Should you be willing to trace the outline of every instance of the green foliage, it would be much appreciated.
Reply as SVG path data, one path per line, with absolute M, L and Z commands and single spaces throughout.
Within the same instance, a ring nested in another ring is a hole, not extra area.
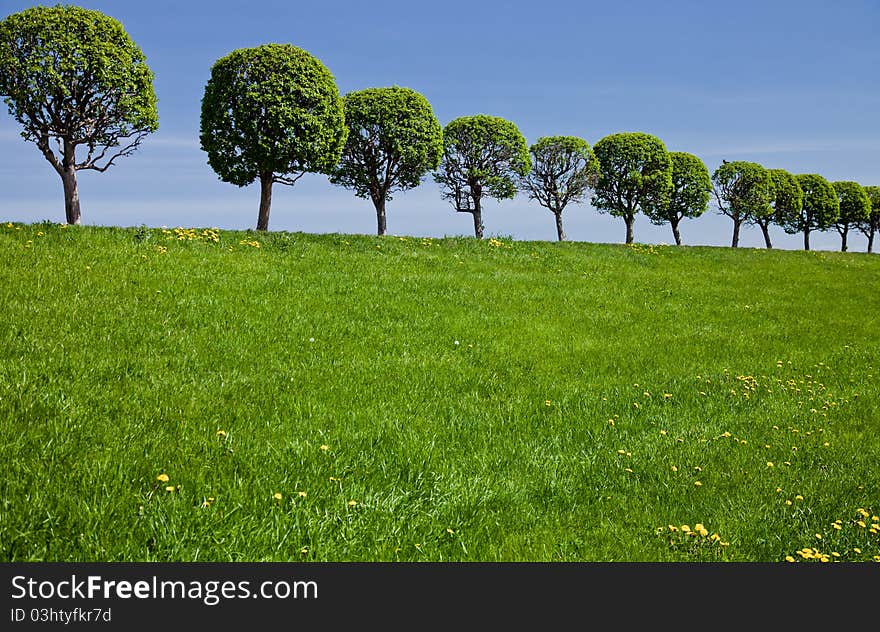
M 868 186 L 864 188 L 868 195 L 871 207 L 867 220 L 862 220 L 857 223 L 857 228 L 867 236 L 869 236 L 880 227 L 880 186 Z
M 707 209 L 712 189 L 712 184 L 708 170 L 702 160 L 693 154 L 682 152 L 669 152 L 672 166 L 672 189 L 667 204 L 651 207 L 648 216 L 653 223 L 659 225 L 666 223 L 676 223 L 685 217 L 696 218 L 702 215 Z
M 438 167 L 443 150 L 442 130 L 428 101 L 416 91 L 400 87 L 369 88 L 344 96 L 345 122 L 349 130 L 346 144 L 339 164 L 330 177 L 332 182 L 354 190 L 357 196 L 377 200 L 392 200 L 391 192 L 417 187 L 426 173 Z
M 839 214 L 834 224 L 838 231 L 846 231 L 859 224 L 869 221 L 872 209 L 871 200 L 865 188 L 853 181 L 837 181 L 832 183 L 839 202 Z
M 826 230 L 834 224 L 840 212 L 839 203 L 834 187 L 824 178 L 817 174 L 800 174 L 795 176 L 803 192 L 803 204 L 799 212 L 790 212 L 782 215 L 778 220 L 788 234 L 800 232 L 809 232 L 815 230 Z
M 593 207 L 619 217 L 631 217 L 640 211 L 650 216 L 667 205 L 672 191 L 672 163 L 665 146 L 659 138 L 642 132 L 614 134 L 604 137 L 595 144 L 594 150 L 600 165 L 600 175 L 592 202 Z
M 780 169 L 770 169 L 769 173 L 771 178 L 770 185 L 770 206 L 772 210 L 772 220 L 780 224 L 783 218 L 799 214 L 804 202 L 804 195 L 797 178 L 787 171 Z
M 305 172 L 331 173 L 338 163 L 347 135 L 343 104 L 332 74 L 319 60 L 300 48 L 285 44 L 267 44 L 252 48 L 238 49 L 218 60 L 213 66 L 205 89 L 201 107 L 201 148 L 208 153 L 208 162 L 222 181 L 244 187 L 267 174 L 275 183 L 292 184 Z
M 529 149 L 532 164 L 532 168 L 521 181 L 521 185 L 528 193 L 529 197 L 554 213 L 561 213 L 569 203 L 580 203 L 584 201 L 589 190 L 596 186 L 599 176 L 599 167 L 597 159 L 589 144 L 581 138 L 569 136 L 540 137 Z
M 457 118 L 446 125 L 443 131 L 444 153 L 439 167 L 434 176 L 435 181 L 441 185 L 444 199 L 450 199 L 457 211 L 471 212 L 479 208 L 481 198 L 487 196 L 500 200 L 513 198 L 517 190 L 517 182 L 532 168 L 526 141 L 514 123 L 499 117 L 484 115 L 476 115 Z
M 767 216 L 771 211 L 771 176 L 765 168 L 757 163 L 741 161 L 723 163 L 712 175 L 714 191 L 720 212 L 736 221 L 752 221 L 756 218 Z
M 153 75 L 141 50 L 131 39 L 118 21 L 97 11 L 60 5 L 53 7 L 35 7 L 7 16 L 0 24 L 0 92 L 11 114 L 22 127 L 22 138 L 34 142 L 57 171 L 86 169 L 105 171 L 117 158 L 130 154 L 147 134 L 158 129 L 157 101 L 153 87 Z M 57 138 L 62 146 L 58 155 L 50 144 L 50 138 Z M 84 157 L 76 156 L 76 149 L 81 146 L 87 148 Z

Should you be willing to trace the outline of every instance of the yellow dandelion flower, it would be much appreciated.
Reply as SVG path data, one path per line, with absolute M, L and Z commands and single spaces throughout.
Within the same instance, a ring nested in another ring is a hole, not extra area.
M 608 419 L 608 424 L 614 427 L 615 423 L 614 419 Z
M 791 466 L 791 462 L 787 461 L 784 461 L 784 465 L 789 466 Z
M 683 524 L 682 526 L 681 524 L 680 530 L 685 533 L 687 533 L 691 532 L 691 529 L 689 525 L 685 524 Z
M 545 406 L 551 406 L 552 403 L 551 400 L 545 400 Z
M 775 491 L 777 493 L 781 493 L 782 491 L 783 490 L 779 487 L 777 487 Z
M 627 451 L 620 449 L 618 451 L 617 449 L 617 454 L 621 455 L 625 455 Z
M 308 553 L 309 551 L 308 547 L 305 547 L 305 546 L 300 549 L 300 553 L 304 555 Z
M 837 530 L 842 530 L 842 526 L 836 523 L 834 523 L 833 522 L 832 527 Z
M 667 431 L 665 430 L 660 430 L 660 435 L 667 435 Z
M 351 500 L 347 503 L 349 507 L 354 507 L 358 505 L 358 502 L 355 500 Z
M 225 438 L 227 436 L 227 432 L 224 430 L 217 430 L 216 434 L 217 436 Z
M 273 494 L 273 498 L 276 500 L 282 500 L 282 494 L 277 492 Z
M 164 473 L 160 473 L 156 478 L 156 480 L 161 482 L 166 483 L 169 481 L 169 476 Z
M 625 471 L 629 473 L 633 473 L 633 470 L 630 468 L 624 468 L 624 472 Z
M 703 537 L 707 537 L 709 534 L 708 530 L 705 529 L 701 529 L 697 532 Z
M 824 442 L 823 445 L 823 447 L 829 447 L 830 445 L 830 443 L 828 442 Z
M 720 435 L 723 437 L 727 438 L 731 437 L 731 433 L 728 431 L 726 431 Z
M 864 521 L 860 520 L 856 522 L 857 525 L 863 528 L 866 528 L 866 524 Z
M 669 526 L 668 524 L 668 528 L 670 532 L 677 532 L 678 530 L 679 529 L 675 526 L 670 524 Z
M 320 446 L 320 450 L 323 451 L 327 451 L 329 450 L 329 446 L 325 444 L 323 444 Z
M 831 555 L 838 558 L 840 557 L 840 553 L 836 552 L 832 552 Z
M 176 488 L 173 486 L 166 486 L 165 488 L 166 492 L 170 492 L 168 493 L 174 492 Z
M 803 502 L 804 498 L 802 495 L 799 494 L 795 496 L 795 499 Z
M 453 535 L 455 534 L 455 531 L 453 529 L 449 528 L 447 528 L 446 531 L 448 534 Z
M 787 506 L 791 506 L 793 504 L 791 500 L 787 499 L 785 502 L 785 503 Z
M 767 467 L 770 468 L 774 467 L 774 463 L 770 461 L 767 462 Z
M 701 481 L 696 481 L 695 480 L 694 485 L 698 487 L 702 486 L 702 485 Z
M 672 472 L 677 472 L 678 470 L 677 466 L 673 465 L 671 467 Z
M 305 491 L 298 491 L 298 496 L 303 498 L 307 496 L 307 492 Z
M 795 562 L 795 558 L 789 555 L 785 557 L 785 560 L 788 562 Z
M 694 527 L 695 530 L 697 531 L 701 531 L 704 529 L 704 525 L 701 523 L 697 523 Z
M 875 515 L 871 517 L 871 520 L 874 522 L 880 522 L 880 516 Z
M 870 514 L 865 509 L 861 508 L 860 508 L 858 509 L 857 510 L 857 514 L 858 513 L 864 517 L 868 517 Z
M 861 554 L 862 552 L 863 551 L 859 548 L 854 548 L 853 551 L 858 554 Z
M 673 397 L 673 395 L 669 393 L 664 393 L 663 396 L 663 398 L 668 400 L 669 399 Z
M 710 538 L 711 541 L 716 542 L 720 541 L 721 539 L 719 535 L 720 534 L 715 533 L 714 532 Z
M 822 534 L 816 532 L 815 537 L 820 540 L 824 538 L 823 537 Z

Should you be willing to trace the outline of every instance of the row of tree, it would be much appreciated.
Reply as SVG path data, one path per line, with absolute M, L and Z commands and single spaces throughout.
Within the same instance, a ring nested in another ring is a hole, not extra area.
M 660 139 L 640 132 L 607 135 L 591 147 L 584 139 L 568 136 L 542 137 L 530 148 L 513 122 L 487 115 L 460 117 L 441 128 L 427 99 L 408 87 L 369 88 L 340 96 L 332 74 L 317 58 L 292 45 L 270 44 L 233 51 L 213 64 L 201 105 L 200 144 L 219 179 L 242 187 L 260 181 L 261 192 L 257 229 L 268 230 L 273 184 L 293 185 L 304 173 L 326 173 L 330 181 L 374 202 L 379 235 L 387 233 L 386 205 L 394 193 L 416 187 L 430 173 L 456 211 L 472 214 L 476 238 L 483 237 L 482 209 L 485 198 L 512 199 L 520 190 L 554 214 L 559 241 L 564 240 L 563 213 L 568 204 L 590 201 L 595 208 L 625 220 L 627 243 L 632 243 L 635 217 L 641 212 L 656 224 L 670 224 L 676 243 L 681 244 L 679 222 L 705 213 L 713 194 L 719 211 L 733 220 L 733 246 L 737 247 L 742 224 L 759 225 L 770 249 L 769 227 L 775 223 L 789 233 L 803 233 L 807 250 L 811 232 L 837 228 L 846 251 L 848 233 L 856 228 L 866 234 L 870 253 L 880 214 L 880 187 L 863 187 L 854 182 L 829 182 L 817 174 L 795 175 L 749 162 L 724 162 L 711 176 L 703 162 L 692 154 L 668 151 Z M 67 222 L 79 223 L 80 209 L 75 172 L 85 169 L 105 171 L 119 158 L 131 154 L 148 134 L 158 129 L 156 98 L 144 55 L 117 21 L 99 12 L 68 6 L 30 8 L 0 21 L 0 92 L 28 141 L 33 141 L 63 179 Z

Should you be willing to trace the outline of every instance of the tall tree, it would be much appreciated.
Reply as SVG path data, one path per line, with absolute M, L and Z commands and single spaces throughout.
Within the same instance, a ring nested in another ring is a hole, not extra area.
M 636 214 L 641 211 L 650 216 L 667 204 L 672 191 L 672 163 L 665 146 L 659 138 L 639 131 L 608 135 L 595 144 L 594 151 L 600 164 L 600 175 L 592 201 L 593 206 L 601 211 L 606 211 L 613 216 L 623 218 L 626 225 L 626 243 L 631 244 L 634 238 L 633 229 Z
M 872 208 L 871 201 L 867 192 L 862 186 L 855 182 L 849 181 L 839 181 L 831 183 L 837 195 L 840 212 L 833 225 L 841 236 L 841 252 L 847 252 L 847 238 L 849 230 L 856 227 L 861 223 L 869 221 Z
M 741 224 L 768 214 L 770 207 L 770 176 L 765 168 L 756 163 L 743 161 L 725 162 L 713 173 L 712 178 L 717 205 L 721 213 L 729 217 L 733 222 L 732 248 L 738 247 Z
M 589 144 L 583 139 L 570 136 L 540 137 L 529 149 L 533 167 L 522 180 L 522 188 L 526 190 L 529 196 L 551 212 L 555 217 L 558 240 L 563 242 L 566 238 L 563 226 L 562 214 L 568 204 L 583 202 L 591 188 L 595 187 L 598 181 L 599 171 L 598 161 Z
M 693 154 L 682 152 L 670 152 L 672 167 L 672 191 L 666 204 L 651 208 L 648 216 L 654 225 L 670 224 L 676 244 L 682 245 L 679 227 L 682 218 L 697 218 L 707 210 L 712 188 L 709 172 L 702 160 Z
M 515 124 L 502 118 L 485 115 L 477 115 L 458 118 L 450 122 L 443 130 L 444 153 L 434 179 L 441 187 L 443 197 L 451 201 L 456 211 L 470 213 L 473 217 L 475 236 L 482 240 L 484 228 L 482 220 L 482 199 L 487 196 L 499 200 L 514 198 L 517 190 L 517 181 L 526 175 L 531 166 L 528 148 L 525 140 Z
M 442 129 L 425 97 L 411 89 L 399 87 L 368 88 L 344 96 L 345 122 L 349 131 L 340 162 L 330 178 L 331 182 L 354 190 L 357 196 L 371 199 L 376 211 L 379 236 L 386 234 L 386 202 L 392 199 L 391 193 L 417 187 L 428 172 L 437 168 L 443 152 Z
M 273 183 L 292 185 L 306 172 L 330 174 L 338 163 L 346 138 L 343 103 L 332 75 L 320 61 L 302 49 L 288 44 L 267 44 L 252 48 L 238 49 L 218 60 L 213 66 L 202 98 L 200 139 L 202 149 L 207 152 L 209 164 L 223 181 L 244 187 L 260 179 L 261 195 L 257 230 L 268 230 Z
M 777 220 L 788 234 L 803 233 L 805 250 L 810 250 L 809 236 L 812 231 L 820 230 L 826 230 L 833 225 L 839 214 L 839 202 L 833 186 L 824 178 L 817 174 L 800 174 L 795 176 L 803 193 L 803 203 L 800 210 L 792 209 L 780 215 Z
M 79 224 L 81 215 L 76 171 L 85 170 L 104 172 L 119 158 L 132 154 L 148 134 L 158 129 L 157 101 L 153 87 L 153 75 L 140 48 L 133 42 L 118 21 L 97 11 L 60 5 L 53 7 L 35 7 L 10 15 L 0 23 L 0 92 L 11 114 L 22 127 L 21 137 L 34 143 L 61 178 L 64 192 L 66 220 L 68 224 Z
M 803 193 L 797 180 L 793 174 L 781 169 L 770 169 L 769 173 L 771 178 L 770 185 L 770 212 L 756 216 L 754 222 L 760 226 L 768 249 L 772 248 L 769 232 L 769 224 L 774 223 L 781 224 L 781 218 L 799 213 L 803 205 Z
M 873 252 L 874 235 L 880 228 L 880 186 L 866 186 L 865 189 L 869 197 L 871 204 L 871 211 L 866 221 L 861 221 L 857 224 L 857 228 L 868 238 L 867 253 Z

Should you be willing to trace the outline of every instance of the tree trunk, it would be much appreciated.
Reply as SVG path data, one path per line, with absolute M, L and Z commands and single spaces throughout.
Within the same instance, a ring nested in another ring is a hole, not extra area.
M 846 227 L 840 232 L 842 240 L 841 245 L 841 252 L 847 252 L 847 241 L 848 227 Z
M 259 213 L 257 225 L 257 230 L 264 231 L 268 230 L 269 219 L 271 203 L 273 179 L 273 174 L 269 172 L 260 174 L 261 195 Z
M 739 242 L 739 237 L 741 221 L 739 220 L 734 220 L 734 226 L 732 240 L 732 247 L 737 249 Z
M 874 230 L 871 230 L 868 235 L 868 239 L 867 252 L 872 254 L 873 250 Z
M 66 220 L 68 224 L 77 225 L 80 223 L 80 214 L 81 216 L 76 170 L 71 166 L 65 168 L 61 171 L 61 175 L 64 191 Z
M 484 226 L 483 226 L 481 210 L 481 194 L 473 194 L 474 205 L 474 209 L 472 212 L 474 224 L 475 236 L 478 239 L 483 239 Z
M 386 201 L 384 195 L 382 196 L 374 196 L 373 201 L 377 215 L 377 234 L 383 237 L 386 233 L 386 212 L 385 205 Z
M 558 241 L 566 241 L 566 236 L 563 228 L 562 211 L 554 211 L 556 222 L 557 233 L 558 237 Z
M 766 248 L 771 249 L 773 248 L 769 232 L 769 223 L 761 223 L 760 225 L 765 240 Z
M 810 232 L 808 228 L 804 228 L 804 248 L 807 252 L 808 251 L 810 250 L 810 246 L 809 237 Z
M 634 240 L 634 233 L 633 229 L 634 223 L 634 214 L 629 214 L 624 217 L 626 225 L 626 244 L 632 244 Z
M 676 245 L 679 246 L 681 245 L 681 239 L 679 229 L 679 221 L 674 219 L 671 223 L 672 230 L 674 237 Z

